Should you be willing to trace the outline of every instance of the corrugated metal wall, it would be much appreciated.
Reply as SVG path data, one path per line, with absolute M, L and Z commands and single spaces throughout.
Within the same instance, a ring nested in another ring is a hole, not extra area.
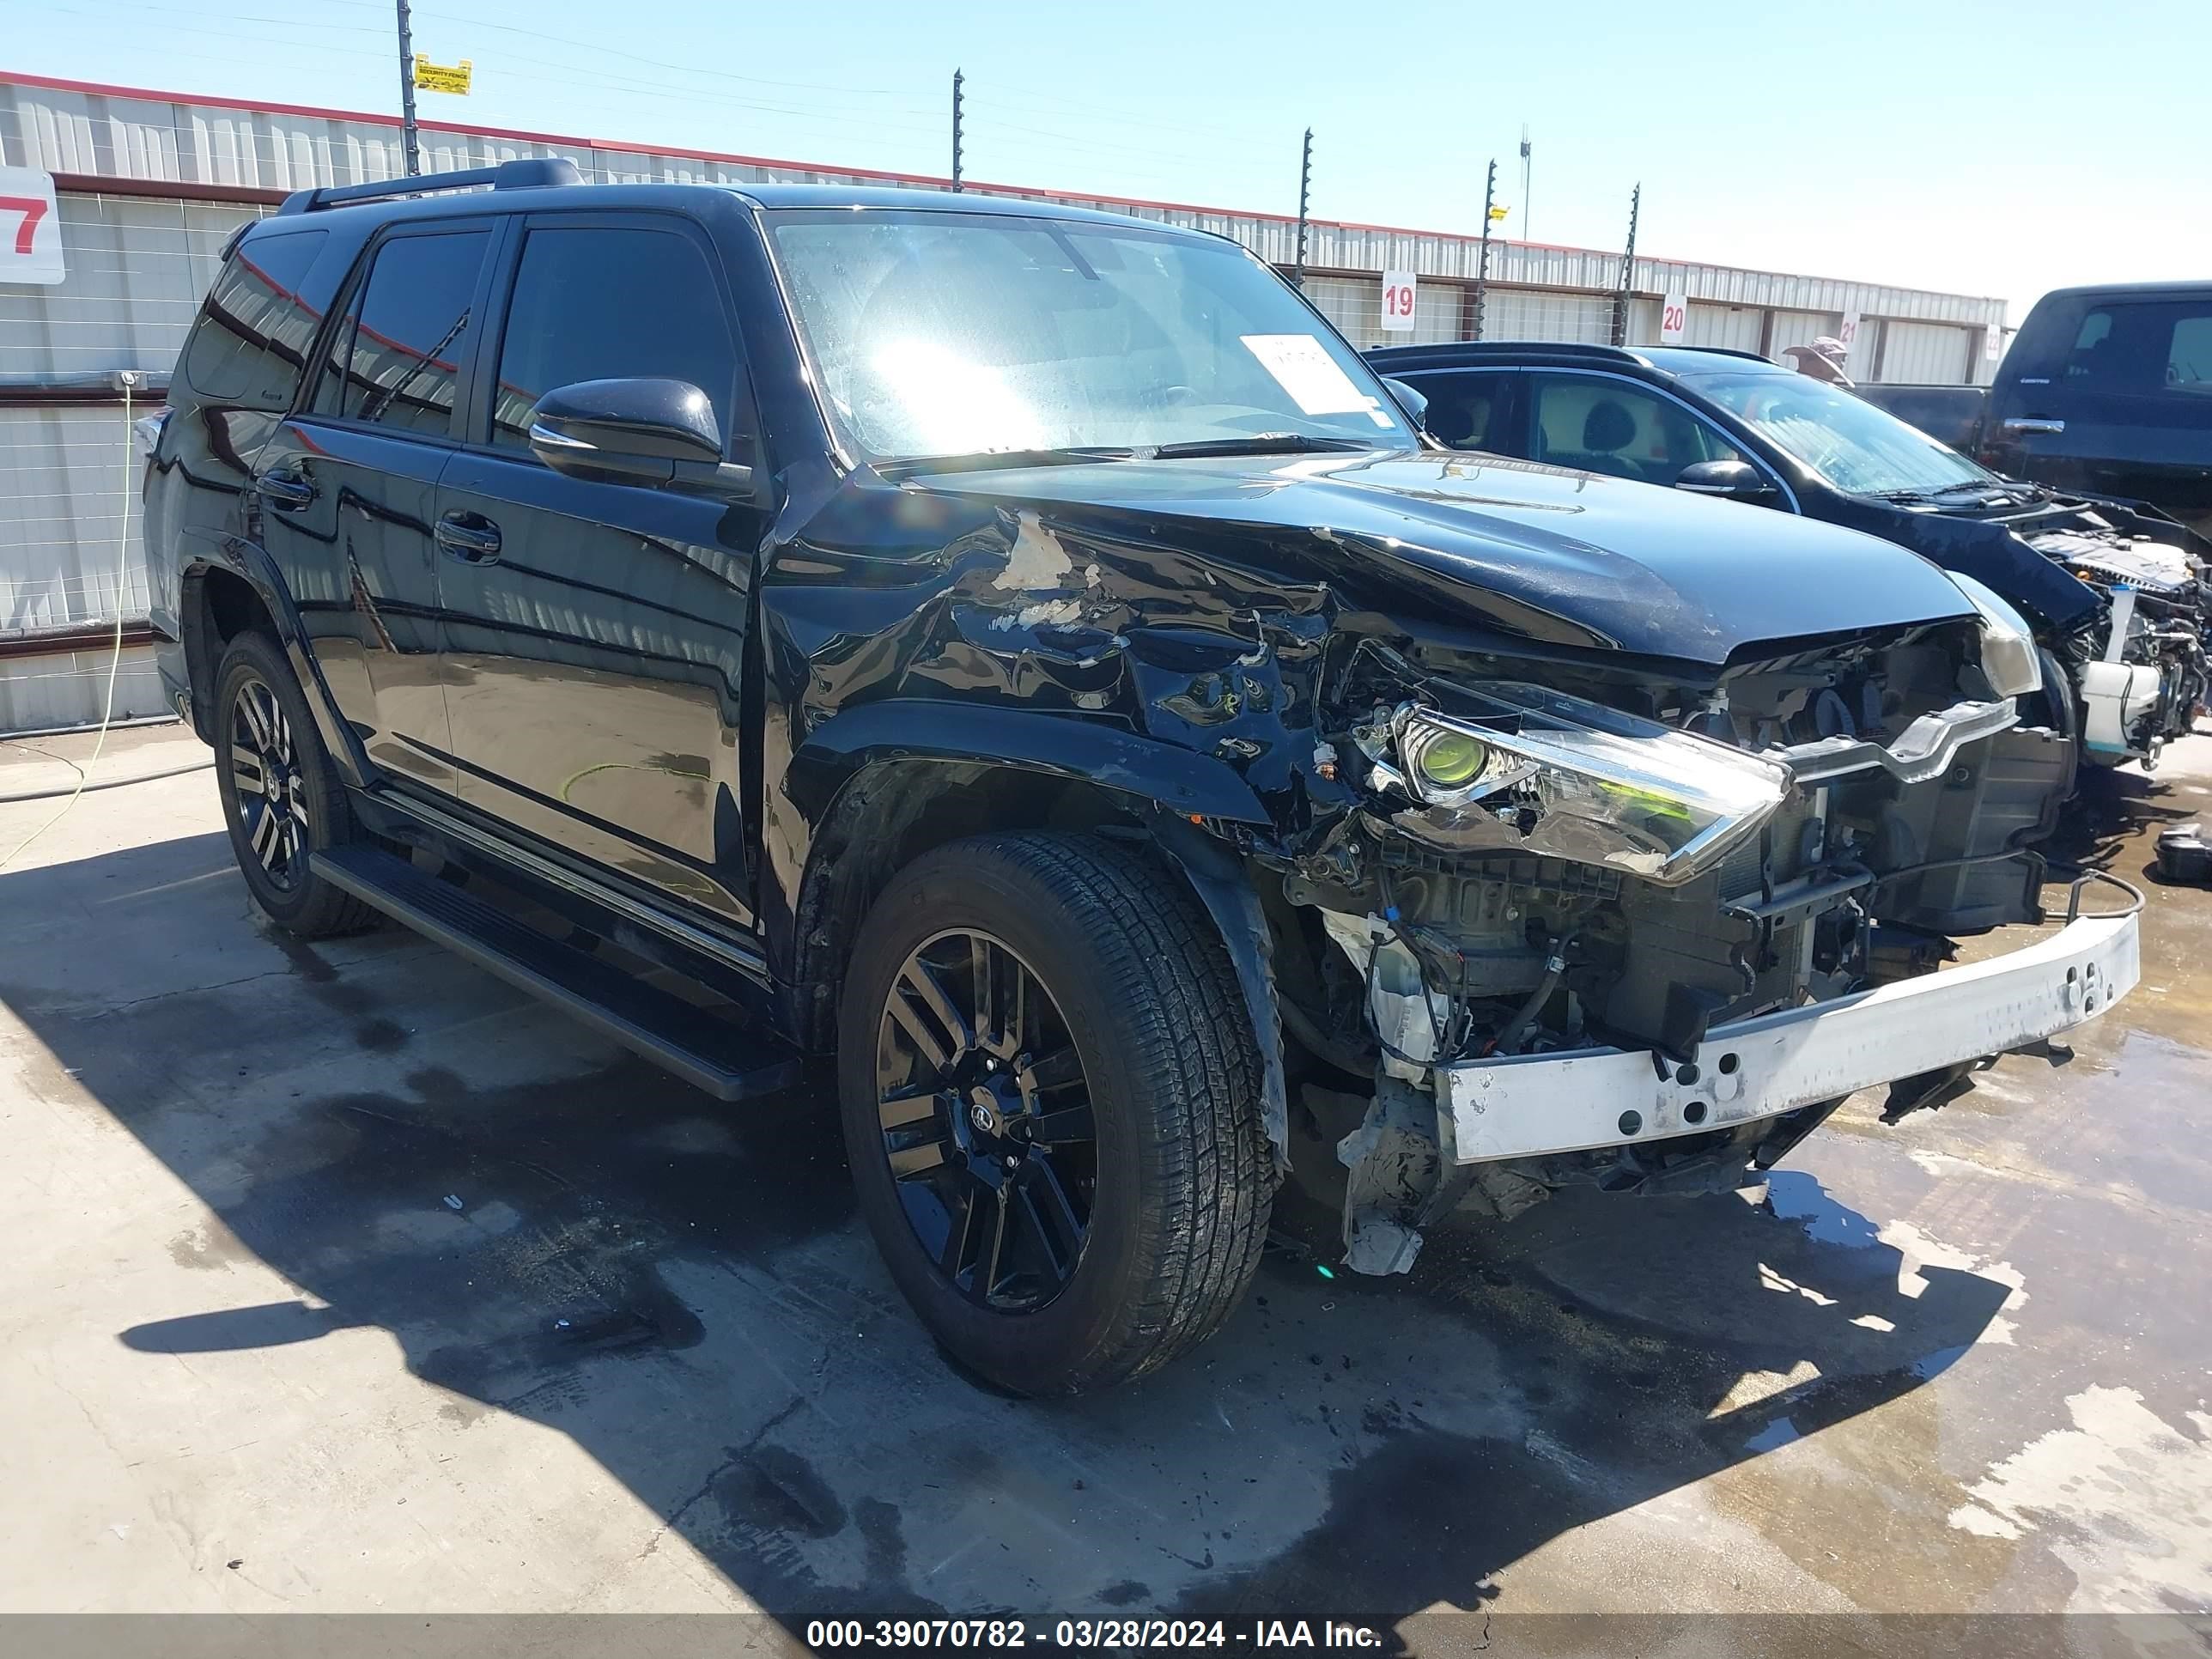
M 1980 331 L 1891 318 L 1885 319 L 1884 339 L 1879 365 L 1879 378 L 1885 382 L 1962 384 L 1967 380 L 1971 367 L 1968 352 L 1978 353 L 1982 337 Z
M 1382 325 L 1380 277 L 1308 276 L 1304 289 L 1316 307 L 1356 346 L 1363 349 L 1376 346 L 1454 341 L 1462 338 L 1462 284 L 1417 282 L 1413 329 L 1401 331 L 1386 331 Z
M 125 545 L 124 514 L 137 515 L 137 462 L 119 404 L 0 408 L 0 641 L 33 645 L 43 635 L 82 634 L 146 617 L 149 598 L 143 546 L 133 522 Z M 0 657 L 0 732 L 81 724 L 98 719 L 113 654 L 108 646 L 89 645 L 52 652 Z M 149 648 L 127 647 L 116 679 L 115 716 L 122 720 L 165 712 Z
M 118 547 L 126 498 L 135 520 L 138 474 L 121 406 L 0 407 L 0 635 L 22 635 L 147 615 L 149 597 L 143 560 L 134 552 L 125 560 Z M 118 585 L 118 562 L 127 567 Z
M 397 123 L 342 112 L 313 115 L 243 109 L 152 94 L 88 91 L 0 80 L 0 143 L 10 161 L 56 170 L 279 189 L 393 177 L 401 170 Z M 934 179 L 862 173 L 807 163 L 652 150 L 560 137 L 517 137 L 425 125 L 422 137 L 425 170 L 477 167 L 521 155 L 568 155 L 589 176 L 608 181 L 789 181 L 938 184 Z M 1693 300 L 1978 324 L 2003 318 L 2003 301 L 1678 261 L 1638 258 L 1631 288 L 1642 294 L 1682 291 Z M 1308 267 L 1336 271 L 1412 270 L 1423 276 L 1473 280 L 1479 259 L 1480 237 L 1318 221 L 1310 226 Z M 1295 223 L 1280 216 L 971 183 L 970 191 L 1125 211 L 1234 236 L 1273 263 L 1288 265 L 1295 257 Z M 1490 276 L 1497 283 L 1610 292 L 1619 283 L 1619 255 L 1613 252 L 1493 240 Z
M 1759 308 L 1692 302 L 1686 309 L 1684 345 L 1717 347 L 1756 352 L 1759 348 L 1766 313 Z
M 266 210 L 258 206 L 65 192 L 58 202 L 68 279 L 55 287 L 0 286 L 0 384 L 60 385 L 102 382 L 113 370 L 134 368 L 166 377 L 173 366 L 197 307 L 220 266 L 220 249 L 235 228 Z
M 1588 343 L 1609 343 L 1612 337 L 1613 301 L 1609 295 L 1492 289 L 1486 299 L 1484 335 L 1486 339 L 1559 341 Z
M 1841 324 L 1840 317 L 1824 313 L 1794 310 L 1776 310 L 1772 314 L 1767 355 L 1784 362 L 1783 354 L 1789 347 L 1811 344 L 1819 337 L 1837 337 Z

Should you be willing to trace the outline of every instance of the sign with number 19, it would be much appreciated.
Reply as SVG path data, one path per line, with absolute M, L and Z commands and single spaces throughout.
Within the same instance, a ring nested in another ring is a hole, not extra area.
M 1415 327 L 1416 281 L 1414 274 L 1409 271 L 1386 271 L 1382 277 L 1382 327 L 1388 331 L 1410 331 Z

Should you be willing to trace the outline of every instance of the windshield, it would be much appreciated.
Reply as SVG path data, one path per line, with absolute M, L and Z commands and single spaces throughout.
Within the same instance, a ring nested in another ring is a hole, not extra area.
M 1419 442 L 1376 378 L 1279 277 L 1232 244 L 1090 223 L 952 211 L 784 212 L 771 216 L 773 241 L 805 346 L 833 417 L 851 441 L 878 459 L 1232 441 L 1279 434 L 1396 450 Z
M 1799 374 L 1698 374 L 1692 382 L 1697 391 L 1811 468 L 1830 484 L 1846 492 L 1875 495 L 1929 493 L 1959 485 L 1996 483 L 1994 475 L 1905 423 L 1846 392 Z

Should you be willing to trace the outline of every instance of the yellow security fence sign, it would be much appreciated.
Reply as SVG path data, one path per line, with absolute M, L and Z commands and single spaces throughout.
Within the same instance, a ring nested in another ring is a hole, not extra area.
M 463 59 L 455 66 L 435 65 L 425 56 L 418 54 L 415 58 L 414 73 L 415 85 L 421 90 L 465 95 L 471 91 L 472 67 L 471 60 Z

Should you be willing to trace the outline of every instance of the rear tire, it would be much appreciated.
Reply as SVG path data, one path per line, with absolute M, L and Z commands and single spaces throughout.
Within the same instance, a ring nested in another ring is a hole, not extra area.
M 308 866 L 311 854 L 356 842 L 364 837 L 282 647 L 267 634 L 250 629 L 233 638 L 217 666 L 215 710 L 216 769 L 224 817 L 240 866 L 257 904 L 277 924 L 303 939 L 317 939 L 362 931 L 380 921 L 378 912 L 314 874 Z
M 1164 1365 L 1214 1332 L 1243 1297 L 1265 1242 L 1275 1175 L 1261 1114 L 1260 1060 L 1246 1006 L 1221 938 L 1183 881 L 1141 849 L 1090 835 L 988 835 L 936 849 L 897 874 L 865 919 L 848 967 L 839 1027 L 840 1105 L 860 1206 L 900 1288 L 951 1358 L 998 1386 L 1026 1395 L 1065 1395 L 1128 1380 Z

